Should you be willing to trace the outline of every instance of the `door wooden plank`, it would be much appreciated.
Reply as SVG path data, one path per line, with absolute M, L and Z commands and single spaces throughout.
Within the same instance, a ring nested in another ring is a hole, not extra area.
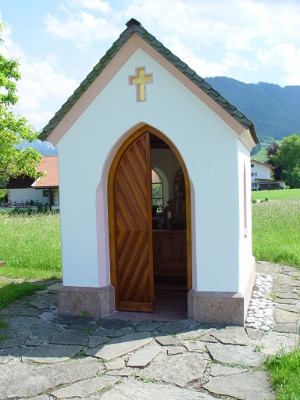
M 117 168 L 115 182 L 115 232 L 117 275 L 117 289 L 118 294 L 116 307 L 120 310 L 137 311 L 153 311 L 154 294 L 153 273 L 152 234 L 151 179 L 149 134 L 145 133 L 136 140 L 124 153 Z

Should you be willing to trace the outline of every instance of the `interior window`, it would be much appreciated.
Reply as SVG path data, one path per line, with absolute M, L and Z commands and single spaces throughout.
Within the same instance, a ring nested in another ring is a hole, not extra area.
M 158 173 L 157 173 L 153 168 L 151 172 L 152 182 L 152 207 L 153 213 L 154 215 L 163 213 L 163 183 L 162 179 Z

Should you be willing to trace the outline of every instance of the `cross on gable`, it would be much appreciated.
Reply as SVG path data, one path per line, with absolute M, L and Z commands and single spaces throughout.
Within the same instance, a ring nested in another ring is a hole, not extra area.
M 146 74 L 145 71 L 145 67 L 136 67 L 136 75 L 129 76 L 129 84 L 132 85 L 136 85 L 137 102 L 138 101 L 146 101 L 146 84 L 154 83 L 153 82 L 153 74 Z

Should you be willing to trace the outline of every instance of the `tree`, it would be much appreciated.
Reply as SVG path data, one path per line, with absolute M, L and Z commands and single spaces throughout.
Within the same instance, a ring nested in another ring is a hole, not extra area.
M 293 135 L 285 137 L 282 141 L 280 147 L 275 154 L 270 156 L 275 167 L 282 168 L 281 179 L 286 180 L 287 184 L 292 188 L 300 188 L 300 138 L 297 134 L 293 134 Z
M 271 165 L 271 166 L 275 167 L 274 174 L 275 181 L 276 180 L 280 180 L 280 179 L 282 172 L 282 167 L 276 166 L 275 165 L 274 161 L 272 156 L 276 154 L 279 149 L 279 144 L 273 141 L 272 143 L 267 146 L 266 150 L 267 160 L 267 164 Z
M 37 177 L 37 163 L 41 160 L 41 155 L 30 147 L 26 148 L 20 148 L 21 142 L 27 142 L 31 143 L 38 138 L 38 133 L 27 121 L 24 117 L 15 116 L 12 110 L 12 106 L 16 105 L 18 100 L 16 82 L 21 79 L 18 60 L 14 59 L 7 59 L 3 56 L 0 48 L 0 182 L 5 182 L 11 177 L 16 177 L 22 175 L 27 175 L 33 177 Z M 3 27 L 0 21 L 0 34 Z M 0 36 L 0 47 L 3 42 L 3 40 Z

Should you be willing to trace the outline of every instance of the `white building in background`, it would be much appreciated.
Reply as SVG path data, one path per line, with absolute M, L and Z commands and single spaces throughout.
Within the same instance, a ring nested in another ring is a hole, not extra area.
M 53 210 L 59 208 L 59 189 L 58 166 L 58 160 L 57 156 L 46 156 L 38 163 L 37 172 L 41 175 L 36 180 L 27 176 L 21 176 L 14 179 L 10 179 L 8 186 L 8 203 L 13 206 L 28 207 L 39 203 L 43 205 L 48 204 Z
M 272 190 L 285 189 L 285 181 L 274 181 L 273 176 L 274 167 L 264 163 L 251 159 L 251 190 Z

